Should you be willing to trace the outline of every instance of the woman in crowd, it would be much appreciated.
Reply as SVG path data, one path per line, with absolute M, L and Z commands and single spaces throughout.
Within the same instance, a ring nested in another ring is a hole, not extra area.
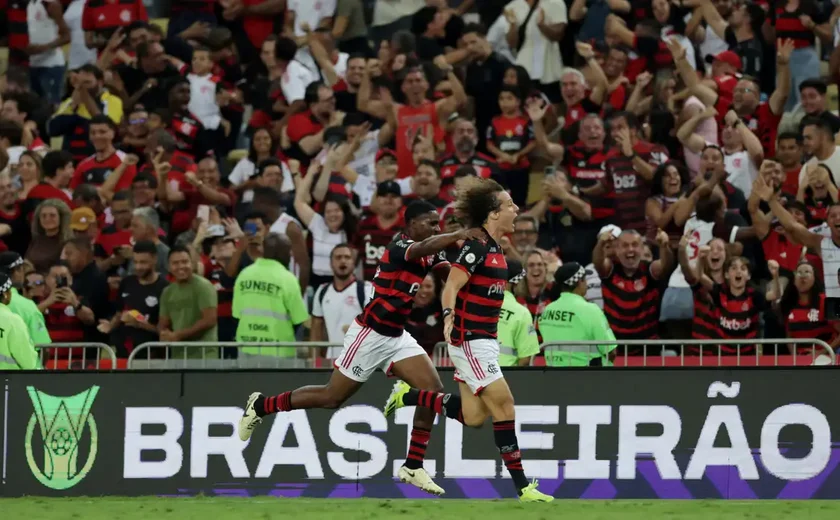
M 825 310 L 825 292 L 823 281 L 817 277 L 814 265 L 807 261 L 802 261 L 798 265 L 794 273 L 793 283 L 787 285 L 781 298 L 775 306 L 780 318 L 785 325 L 787 337 L 801 339 L 819 339 L 829 344 L 833 350 L 840 342 L 840 337 L 836 328 L 828 321 Z M 814 347 L 804 344 L 790 344 L 789 348 L 791 353 L 816 357 L 822 353 L 823 349 Z M 775 290 L 778 291 L 779 267 L 777 263 L 769 266 Z
M 55 199 L 44 200 L 36 209 L 32 221 L 32 238 L 24 258 L 31 261 L 37 272 L 47 272 L 51 267 L 59 262 L 62 249 L 64 242 L 74 236 L 70 226 L 71 210 L 64 202 Z
M 677 246 L 683 234 L 683 227 L 685 223 L 678 211 L 681 207 L 680 201 L 690 187 L 689 174 L 687 170 L 681 163 L 674 161 L 668 161 L 657 168 L 650 186 L 650 196 L 646 202 L 646 214 L 649 229 L 648 236 L 652 239 L 655 235 L 658 228 L 668 232 L 672 249 Z
M 273 138 L 269 130 L 265 128 L 258 128 L 253 133 L 248 155 L 240 160 L 234 167 L 229 175 L 228 179 L 235 192 L 241 196 L 241 203 L 250 203 L 253 198 L 253 189 L 257 184 L 256 174 L 257 166 L 263 161 L 269 158 L 276 157 L 280 142 Z M 294 189 L 291 173 L 283 162 L 283 181 L 281 191 L 286 192 Z
M 17 167 L 17 179 L 14 180 L 20 187 L 18 194 L 18 200 L 25 200 L 31 190 L 41 182 L 42 177 L 41 158 L 34 152 L 26 150 L 21 155 Z
M 331 282 L 333 275 L 330 260 L 331 250 L 339 244 L 351 242 L 355 233 L 356 219 L 346 198 L 331 194 L 327 194 L 322 205 L 322 213 L 316 212 L 312 207 L 312 186 L 316 176 L 318 179 L 316 190 L 322 187 L 326 190 L 332 168 L 329 158 L 320 173 L 315 173 L 319 167 L 315 161 L 304 179 L 299 181 L 294 200 L 294 208 L 300 220 L 309 231 L 311 239 L 312 263 L 310 286 L 315 287 Z

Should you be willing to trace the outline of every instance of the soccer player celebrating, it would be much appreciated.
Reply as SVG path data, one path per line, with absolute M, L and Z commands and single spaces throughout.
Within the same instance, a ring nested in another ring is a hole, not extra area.
M 335 369 L 328 383 L 321 386 L 308 386 L 267 397 L 257 392 L 251 394 L 239 425 L 239 437 L 244 441 L 249 439 L 254 429 L 266 415 L 298 409 L 338 408 L 365 383 L 378 368 L 433 393 L 442 390 L 442 383 L 426 352 L 404 328 L 413 305 L 414 298 L 427 274 L 433 269 L 450 267 L 443 250 L 459 241 L 485 236 L 480 228 L 435 236 L 439 231 L 439 217 L 435 207 L 427 201 L 415 201 L 408 206 L 405 213 L 406 231 L 395 238 L 387 247 L 373 280 L 375 295 L 348 330 L 344 338 L 344 348 L 335 363 Z M 445 491 L 434 483 L 422 466 L 434 419 L 432 410 L 417 408 L 407 459 L 398 472 L 399 479 L 432 494 L 442 495 Z
M 431 409 L 469 426 L 480 427 L 489 415 L 493 418 L 494 438 L 522 502 L 550 502 L 554 498 L 538 491 L 536 481 L 529 483 L 524 473 L 515 430 L 514 399 L 498 365 L 499 351 L 497 328 L 507 280 L 508 268 L 500 242 L 504 235 L 512 232 L 518 209 L 508 193 L 495 181 L 474 177 L 466 179 L 458 191 L 455 206 L 456 214 L 469 227 L 481 227 L 482 237 L 465 241 L 450 273 L 442 294 L 444 330 L 450 357 L 456 369 L 455 380 L 459 382 L 460 396 L 413 388 L 402 382 L 397 383 L 385 407 L 385 416 L 391 415 L 396 409 L 406 406 Z

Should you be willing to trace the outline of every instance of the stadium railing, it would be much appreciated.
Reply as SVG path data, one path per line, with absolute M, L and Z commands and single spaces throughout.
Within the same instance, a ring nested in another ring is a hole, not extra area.
M 340 348 L 344 345 L 327 342 L 288 342 L 266 343 L 242 342 L 148 342 L 135 347 L 128 357 L 127 369 L 226 369 L 271 368 L 285 369 L 294 368 L 327 368 L 331 367 L 327 359 L 319 355 L 318 350 L 330 347 Z M 287 357 L 280 356 L 278 350 L 287 348 L 304 349 L 311 351 L 305 356 Z M 257 347 L 256 353 L 242 351 L 242 349 Z M 230 355 L 236 350 L 236 356 Z
M 836 361 L 835 351 L 825 342 L 817 339 L 793 339 L 780 339 L 718 340 L 619 340 L 615 342 L 617 353 L 612 362 L 614 366 L 623 367 L 639 366 L 650 367 L 717 366 L 799 366 L 834 365 Z M 556 353 L 567 354 L 566 358 L 570 363 L 575 354 L 596 358 L 601 357 L 598 348 L 605 342 L 591 341 L 565 342 L 545 343 L 541 347 L 547 358 Z M 724 353 L 722 346 L 737 347 L 750 347 L 752 352 L 742 354 L 740 348 L 733 353 Z M 807 353 L 799 352 L 802 348 L 809 349 Z M 765 354 L 766 347 L 771 351 Z
M 63 343 L 39 344 L 34 347 L 39 350 L 44 368 L 52 370 L 81 369 L 107 370 L 111 369 L 126 368 L 127 364 L 126 360 L 119 360 L 113 348 L 105 343 L 88 342 L 72 343 Z

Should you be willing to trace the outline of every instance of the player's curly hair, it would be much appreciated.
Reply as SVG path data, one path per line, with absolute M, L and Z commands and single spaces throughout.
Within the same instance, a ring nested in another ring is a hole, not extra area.
M 502 209 L 496 194 L 503 192 L 504 188 L 494 180 L 475 177 L 469 177 L 463 180 L 457 191 L 457 196 L 455 204 L 455 216 L 468 227 L 480 227 L 486 222 L 491 214 Z

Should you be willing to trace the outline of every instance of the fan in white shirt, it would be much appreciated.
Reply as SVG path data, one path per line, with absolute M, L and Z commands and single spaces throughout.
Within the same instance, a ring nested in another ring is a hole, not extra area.
M 190 112 L 196 116 L 206 129 L 213 130 L 218 129 L 222 121 L 221 113 L 217 99 L 219 77 L 212 75 L 213 62 L 208 48 L 198 47 L 193 52 L 191 67 L 192 72 L 187 75 L 190 86 L 190 101 L 188 107 Z
M 331 27 L 336 7 L 336 0 L 288 0 L 284 26 L 284 34 L 293 36 L 297 43 L 301 46 L 298 50 L 295 59 L 311 69 L 312 73 L 317 73 L 317 68 L 309 48 L 304 46 L 307 42 L 307 33 L 311 30 L 316 30 L 321 27 Z

